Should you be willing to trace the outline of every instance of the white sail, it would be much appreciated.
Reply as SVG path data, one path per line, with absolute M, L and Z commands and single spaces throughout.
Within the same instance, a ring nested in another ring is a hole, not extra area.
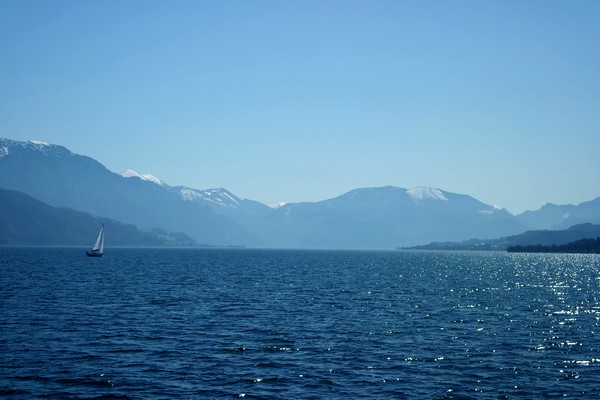
M 95 243 L 92 249 L 92 251 L 86 251 L 87 256 L 92 257 L 101 257 L 103 256 L 104 244 L 104 225 L 102 225 L 102 226 L 99 233 Z
M 104 243 L 104 225 L 102 225 L 101 229 L 92 250 L 101 253 L 103 253 Z

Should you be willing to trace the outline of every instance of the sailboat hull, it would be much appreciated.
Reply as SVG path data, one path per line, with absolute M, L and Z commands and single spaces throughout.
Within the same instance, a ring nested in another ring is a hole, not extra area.
M 86 251 L 86 255 L 89 257 L 102 257 L 103 254 L 98 252 L 94 252 Z

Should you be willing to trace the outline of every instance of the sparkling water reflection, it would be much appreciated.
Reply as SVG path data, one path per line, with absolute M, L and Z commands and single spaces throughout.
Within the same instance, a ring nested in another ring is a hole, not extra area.
M 600 396 L 599 281 L 600 257 L 596 255 L 552 255 L 490 253 L 216 250 L 112 249 L 101 259 L 87 259 L 79 249 L 4 249 L 0 249 L 0 394 L 10 398 L 89 398 L 109 396 L 115 398 L 374 398 L 584 398 Z

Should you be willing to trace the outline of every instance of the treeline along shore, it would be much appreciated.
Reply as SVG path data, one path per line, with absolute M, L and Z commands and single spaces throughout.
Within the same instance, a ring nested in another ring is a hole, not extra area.
M 534 245 L 516 245 L 507 247 L 507 252 L 526 252 L 549 253 L 577 253 L 600 254 L 600 236 L 595 239 L 583 239 L 560 245 L 544 245 L 540 244 Z

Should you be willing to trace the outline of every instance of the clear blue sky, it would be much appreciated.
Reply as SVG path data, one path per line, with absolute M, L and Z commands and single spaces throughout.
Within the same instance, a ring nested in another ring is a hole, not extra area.
M 267 203 L 313 201 L 334 197 L 354 188 L 391 185 L 408 188 L 424 185 L 469 195 L 516 213 L 541 207 L 545 202 L 577 204 L 600 196 L 600 1 L 327 1 L 120 1 L 1 0 L 0 5 L 0 136 L 23 140 L 35 139 L 66 146 L 71 151 L 93 157 L 115 172 L 131 169 L 154 175 L 172 185 L 185 185 L 200 189 L 225 187 L 239 196 Z

